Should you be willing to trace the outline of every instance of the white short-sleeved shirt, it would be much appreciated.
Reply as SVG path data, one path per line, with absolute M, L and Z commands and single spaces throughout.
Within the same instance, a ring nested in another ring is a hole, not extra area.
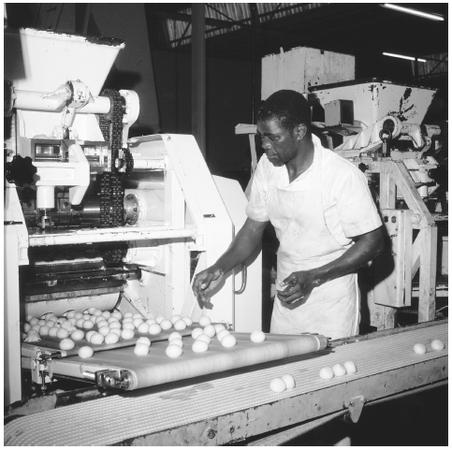
M 369 189 L 366 176 L 350 162 L 333 152 L 321 146 L 319 139 L 313 135 L 314 151 L 313 162 L 309 168 L 290 183 L 286 166 L 276 167 L 263 154 L 256 168 L 252 181 L 249 201 L 246 212 L 248 217 L 257 221 L 272 221 L 281 246 L 278 251 L 278 263 L 281 257 L 302 265 L 299 270 L 317 267 L 336 259 L 352 245 L 352 238 L 379 228 L 382 223 Z

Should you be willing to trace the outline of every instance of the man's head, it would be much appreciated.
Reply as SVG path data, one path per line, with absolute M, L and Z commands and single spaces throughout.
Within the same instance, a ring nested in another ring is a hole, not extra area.
M 279 90 L 266 99 L 257 113 L 257 123 L 258 133 L 262 141 L 262 146 L 267 155 L 268 159 L 276 166 L 280 166 L 292 160 L 303 147 L 303 142 L 311 141 L 310 126 L 311 122 L 310 117 L 310 109 L 307 101 L 303 95 L 295 91 L 289 90 Z
M 310 129 L 311 121 L 311 112 L 307 101 L 301 93 L 291 90 L 280 90 L 269 96 L 262 104 L 257 114 L 257 121 L 265 121 L 271 119 L 278 119 L 282 127 L 286 128 L 288 131 L 292 131 L 294 127 L 301 124 L 305 125 L 309 132 Z

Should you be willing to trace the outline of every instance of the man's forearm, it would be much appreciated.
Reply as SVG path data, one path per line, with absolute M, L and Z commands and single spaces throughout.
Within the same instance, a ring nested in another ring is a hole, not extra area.
M 254 253 L 258 248 L 261 243 L 262 236 L 265 224 L 261 223 L 257 223 L 248 219 L 231 244 L 227 251 L 219 258 L 215 264 L 215 266 L 221 269 L 223 273 L 227 273 L 235 267 L 246 262 Z
M 314 284 L 319 285 L 339 277 L 355 272 L 360 268 L 380 254 L 384 247 L 384 236 L 383 227 L 380 228 L 360 237 L 351 248 L 346 251 L 342 256 L 327 264 L 313 270 L 314 274 Z

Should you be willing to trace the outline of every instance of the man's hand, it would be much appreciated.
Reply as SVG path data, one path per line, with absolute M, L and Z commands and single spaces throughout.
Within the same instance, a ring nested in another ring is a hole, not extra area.
M 210 296 L 217 286 L 221 284 L 224 279 L 224 274 L 223 270 L 219 268 L 214 265 L 202 271 L 196 275 L 193 284 L 193 290 L 197 298 L 200 308 L 204 308 L 212 309 L 212 305 L 210 301 Z
M 312 270 L 302 271 L 294 272 L 280 283 L 281 290 L 276 291 L 279 299 L 280 299 L 283 306 L 289 309 L 293 309 L 305 303 L 309 297 L 313 289 L 321 284 L 316 272 Z

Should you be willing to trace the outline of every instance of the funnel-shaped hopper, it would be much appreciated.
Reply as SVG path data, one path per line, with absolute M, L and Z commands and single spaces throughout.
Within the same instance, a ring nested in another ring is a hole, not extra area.
M 415 87 L 410 87 L 385 81 L 370 81 L 368 82 L 348 82 L 314 87 L 310 90 L 319 100 L 322 106 L 334 100 L 352 100 L 354 105 L 354 119 L 362 122 L 366 125 L 371 126 L 389 114 L 395 116 L 403 122 L 420 125 L 424 118 L 436 92 L 434 89 Z
M 17 32 L 5 32 L 5 79 L 12 81 L 16 89 L 45 92 L 53 91 L 68 81 L 79 79 L 88 86 L 92 95 L 97 97 L 120 50 L 125 45 L 116 41 L 111 42 L 106 39 L 95 42 L 84 37 L 31 29 L 22 29 Z

